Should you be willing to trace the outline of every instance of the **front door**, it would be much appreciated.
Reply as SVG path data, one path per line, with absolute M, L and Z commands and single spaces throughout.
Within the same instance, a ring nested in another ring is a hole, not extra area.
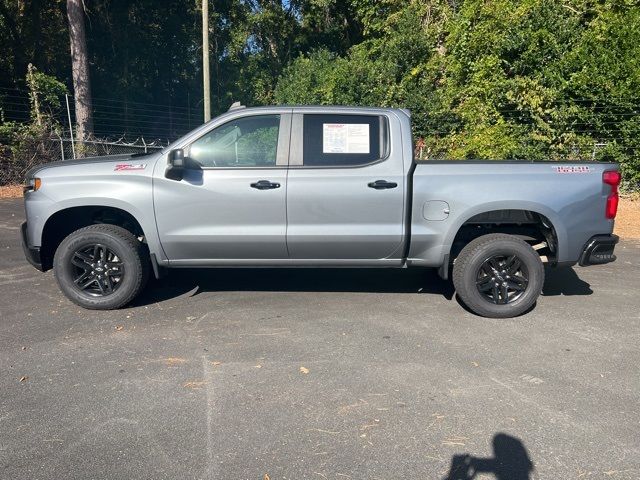
M 184 148 L 189 167 L 180 181 L 167 178 L 163 168 L 157 168 L 154 181 L 154 199 L 157 223 L 162 246 L 171 263 L 177 265 L 202 264 L 239 264 L 260 260 L 282 260 L 288 257 L 286 245 L 286 206 L 288 145 L 290 122 L 290 114 L 254 114 L 231 120 L 211 130 Z

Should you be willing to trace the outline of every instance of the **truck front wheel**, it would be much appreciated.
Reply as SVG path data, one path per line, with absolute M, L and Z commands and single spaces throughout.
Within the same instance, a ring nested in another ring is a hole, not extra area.
M 146 248 L 131 232 L 119 226 L 106 224 L 98 224 L 76 230 L 69 235 L 61 242 L 54 255 L 54 274 L 61 291 L 74 303 L 88 309 L 110 310 L 119 308 L 127 304 L 141 292 L 149 276 L 149 260 Z
M 465 246 L 455 261 L 453 269 L 453 282 L 459 297 L 468 308 L 478 315 L 493 318 L 506 318 L 518 316 L 532 307 L 541 293 L 544 280 L 544 269 L 541 259 L 529 244 L 514 236 L 505 234 L 488 234 L 475 239 Z

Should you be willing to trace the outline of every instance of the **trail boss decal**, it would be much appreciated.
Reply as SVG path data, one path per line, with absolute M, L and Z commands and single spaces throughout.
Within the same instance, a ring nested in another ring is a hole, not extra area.
M 586 173 L 590 173 L 594 170 L 589 166 L 555 166 L 551 167 L 558 173 L 563 174 L 575 174 Z
M 124 171 L 139 170 L 143 170 L 145 169 L 147 165 L 145 164 L 117 164 L 114 169 L 114 171 Z

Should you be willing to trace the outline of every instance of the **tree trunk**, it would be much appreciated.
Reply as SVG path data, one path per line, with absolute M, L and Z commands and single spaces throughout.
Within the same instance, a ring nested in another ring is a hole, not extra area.
M 75 104 L 76 124 L 76 139 L 81 142 L 89 138 L 93 132 L 92 105 L 87 48 L 85 30 L 83 0 L 67 0 L 67 12 L 69 25 L 70 45 Z

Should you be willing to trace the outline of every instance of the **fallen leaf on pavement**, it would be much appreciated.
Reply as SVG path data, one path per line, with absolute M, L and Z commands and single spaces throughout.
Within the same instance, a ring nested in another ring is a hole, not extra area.
M 183 386 L 187 388 L 198 389 L 199 389 L 204 385 L 207 383 L 204 381 L 188 381 L 190 382 L 186 382 Z
M 459 436 L 455 436 L 442 441 L 443 446 L 444 445 L 453 446 L 465 446 L 465 441 L 469 439 L 466 437 Z
M 166 363 L 169 367 L 170 366 L 186 363 L 186 359 L 177 357 L 169 357 L 166 359 Z

